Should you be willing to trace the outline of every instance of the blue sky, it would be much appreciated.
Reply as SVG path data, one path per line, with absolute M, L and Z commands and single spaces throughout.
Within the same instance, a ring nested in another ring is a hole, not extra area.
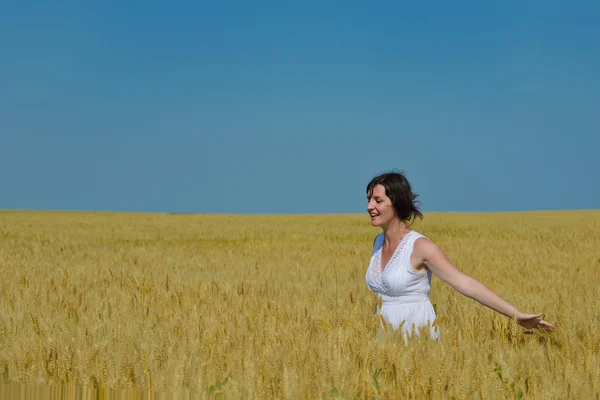
M 495 211 L 600 208 L 600 3 L 596 2 L 266 2 L 96 2 L 7 2 L 0 8 L 0 209 L 83 210 L 220 213 L 361 213 L 366 209 L 365 186 L 374 175 L 392 169 L 404 170 L 421 199 L 423 211 Z

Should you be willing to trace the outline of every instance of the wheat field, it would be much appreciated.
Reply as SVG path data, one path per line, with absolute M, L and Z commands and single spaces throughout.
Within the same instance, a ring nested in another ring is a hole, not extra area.
M 459 268 L 484 283 L 524 312 L 544 312 L 544 319 L 557 324 L 553 333 L 527 332 L 512 321 L 463 296 L 434 276 L 431 295 L 441 331 L 441 340 L 412 339 L 406 344 L 400 335 L 377 336 L 379 321 L 374 313 L 376 299 L 364 282 L 376 229 L 371 227 L 367 215 L 250 216 L 0 211 L 0 397 L 32 398 L 44 393 L 51 397 L 180 398 L 349 398 L 502 399 L 507 398 L 600 399 L 600 211 L 465 214 L 429 213 L 412 227 L 438 243 Z

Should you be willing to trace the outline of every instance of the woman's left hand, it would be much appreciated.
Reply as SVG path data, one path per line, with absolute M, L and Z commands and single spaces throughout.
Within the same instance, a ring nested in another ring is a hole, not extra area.
M 555 326 L 548 322 L 541 319 L 542 313 L 537 314 L 523 314 L 517 317 L 517 321 L 519 325 L 525 328 L 531 329 L 536 328 L 544 330 L 551 330 L 555 328 Z

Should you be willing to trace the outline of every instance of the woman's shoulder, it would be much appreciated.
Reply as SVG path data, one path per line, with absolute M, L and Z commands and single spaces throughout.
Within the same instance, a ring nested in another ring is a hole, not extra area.
M 440 250 L 441 250 L 440 246 L 438 245 L 431 239 L 425 235 L 418 232 L 414 232 L 413 247 L 413 251 L 416 251 L 417 253 L 426 254 Z
M 412 233 L 411 231 L 413 237 L 412 240 L 413 247 L 416 248 L 426 246 L 433 244 L 433 241 L 430 239 L 425 235 L 419 232 L 413 230 Z
M 420 232 L 413 230 L 411 230 L 411 234 L 412 234 L 415 241 L 421 238 L 423 238 L 429 240 L 430 240 L 427 236 Z

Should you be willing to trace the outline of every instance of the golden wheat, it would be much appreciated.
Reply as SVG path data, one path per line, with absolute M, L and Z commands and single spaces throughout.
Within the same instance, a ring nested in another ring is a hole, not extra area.
M 480 280 L 525 312 L 544 311 L 546 319 L 558 325 L 552 334 L 523 331 L 514 322 L 466 298 L 434 277 L 431 296 L 442 335 L 440 341 L 410 339 L 407 344 L 399 335 L 376 337 L 380 321 L 374 313 L 376 297 L 366 289 L 364 278 L 374 236 L 378 233 L 363 216 L 231 216 L 99 213 L 0 212 L 0 397 L 55 393 L 51 396 L 108 396 L 118 392 L 176 394 L 180 397 L 217 396 L 252 398 L 599 398 L 600 394 L 600 211 L 468 214 L 428 214 L 413 227 L 438 243 L 462 270 Z

